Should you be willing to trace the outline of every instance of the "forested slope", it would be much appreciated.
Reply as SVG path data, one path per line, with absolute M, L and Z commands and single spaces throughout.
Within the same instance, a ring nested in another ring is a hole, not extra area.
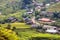
M 0 0 L 0 11 L 2 14 L 6 14 L 13 13 L 20 9 L 20 0 Z

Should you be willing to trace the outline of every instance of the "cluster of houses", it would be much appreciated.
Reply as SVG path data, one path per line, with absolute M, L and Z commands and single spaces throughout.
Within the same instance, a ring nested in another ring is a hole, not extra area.
M 48 18 L 41 18 L 39 19 L 39 23 L 37 22 L 36 21 L 34 17 L 32 19 L 26 18 L 24 19 L 25 23 L 30 25 L 32 26 L 30 27 L 34 29 L 35 28 L 40 32 L 45 31 L 43 32 L 50 33 L 59 33 L 60 35 L 60 28 L 59 28 L 55 26 L 50 26 L 49 24 L 57 22 Z
M 35 9 L 39 11 L 43 9 L 47 8 L 51 5 L 55 3 L 56 3 L 60 2 L 60 0 L 46 0 L 46 3 L 45 1 L 41 3 L 40 3 L 35 0 L 33 0 L 33 4 L 35 7 Z M 49 1 L 49 2 L 48 3 L 48 1 Z
M 42 17 L 44 18 L 39 18 L 37 23 L 36 20 L 34 18 L 28 19 L 30 18 L 25 18 L 25 22 L 26 24 L 30 24 L 31 26 L 31 28 L 36 28 L 37 30 L 37 31 L 41 32 L 45 31 L 43 32 L 50 33 L 54 33 L 52 34 L 57 33 L 59 33 L 60 35 L 60 28 L 59 28 L 55 26 L 50 26 L 49 24 L 57 22 L 54 20 L 52 20 L 48 18 L 46 18 Z M 53 14 L 53 12 L 49 12 L 43 11 L 39 14 L 42 15 L 52 16 Z M 43 9 L 45 7 L 41 5 L 43 4 L 36 6 L 35 9 L 36 10 L 40 11 L 42 6 Z M 27 14 L 32 14 L 34 10 L 33 9 L 29 9 L 31 10 L 27 11 Z M 46 4 L 46 6 L 49 6 L 51 4 Z M 38 24 L 38 22 L 39 22 L 39 23 Z M 44 25 L 41 25 L 42 24 Z
M 36 19 L 35 21 L 35 17 L 31 18 L 30 20 L 30 18 L 26 18 L 24 19 L 26 24 L 30 24 L 31 26 L 31 28 L 35 29 L 33 28 L 37 28 L 38 31 L 41 32 L 44 30 L 44 32 L 49 33 L 59 33 L 60 35 L 60 28 L 59 28 L 55 26 L 50 26 L 49 24 L 55 23 L 57 21 L 53 20 L 49 19 L 51 18 L 46 18 L 42 17 L 44 18 L 39 18 L 37 23 Z M 41 26 L 41 24 L 42 24 L 42 25 Z
M 40 32 L 45 31 L 43 32 L 50 33 L 59 33 L 60 35 L 60 28 L 59 28 L 55 26 L 50 26 L 49 24 L 55 23 L 57 21 L 53 20 L 49 19 L 51 18 L 46 18 L 44 17 L 40 18 L 37 20 L 35 20 L 35 16 L 33 16 L 30 18 L 29 18 L 25 16 L 23 16 L 23 21 L 27 24 L 31 25 L 31 28 L 35 28 Z M 50 0 L 50 2 L 48 3 L 43 2 L 41 3 L 35 1 L 37 0 L 33 0 L 32 6 L 33 4 L 34 8 L 35 9 L 30 8 L 29 10 L 28 8 L 26 14 L 30 15 L 30 14 L 34 15 L 32 14 L 36 11 L 41 11 L 39 15 L 42 16 L 40 15 L 44 16 L 45 16 L 45 15 L 50 17 L 53 16 L 53 12 L 47 12 L 46 9 L 47 8 L 52 4 L 58 2 L 60 2 L 60 0 Z M 9 22 L 13 22 L 20 21 L 22 20 L 18 20 L 18 19 L 14 17 L 10 17 L 5 21 L 9 20 Z M 1 11 L 0 14 L 1 16 Z
M 49 24 L 55 23 L 57 21 L 53 20 L 49 19 L 51 18 L 46 18 L 44 17 L 40 18 L 37 20 L 36 21 L 34 16 L 30 18 L 26 17 L 22 19 L 24 20 L 26 24 L 30 24 L 31 26 L 31 28 L 35 28 L 40 32 L 45 31 L 43 32 L 50 33 L 59 33 L 60 35 L 60 28 L 59 28 L 55 26 L 50 26 Z M 54 1 L 50 0 L 52 1 L 49 3 L 43 4 L 45 3 L 37 3 L 37 2 L 33 0 L 33 4 L 35 8 L 36 9 L 28 9 L 26 13 L 26 14 L 30 14 L 28 15 L 33 14 L 34 11 L 36 10 L 41 11 L 40 14 L 40 15 L 44 15 L 42 16 L 46 15 L 50 17 L 53 16 L 53 12 L 47 12 L 46 13 L 45 8 L 47 8 L 54 2 L 60 2 L 60 0 L 52 0 Z
M 15 22 L 23 22 L 23 20 L 20 20 L 13 16 L 9 17 L 8 19 L 4 20 L 9 23 L 10 22 L 14 23 Z
M 40 24 L 42 25 L 32 24 L 31 28 L 36 28 L 38 32 L 43 32 L 44 31 L 46 33 L 51 33 L 55 34 L 56 33 L 60 34 L 60 28 L 56 27 L 56 26 L 44 25 Z
M 38 28 L 39 30 L 37 31 L 42 31 L 39 29 L 43 29 L 41 30 L 46 29 L 43 31 L 50 33 L 57 33 L 58 32 L 57 27 L 48 25 L 49 24 L 54 23 L 52 22 L 56 22 L 47 18 L 41 18 L 43 19 L 39 19 L 40 23 L 40 25 L 39 25 L 36 23 L 32 24 L 32 28 Z M 45 23 L 47 24 L 44 24 Z M 44 25 L 41 25 L 42 24 Z
M 34 0 L 32 4 L 33 4 L 34 8 L 30 8 L 32 9 L 27 8 L 27 14 L 31 14 L 35 11 L 39 11 L 40 13 L 40 15 L 44 15 L 51 16 L 53 15 L 53 12 L 47 12 L 46 9 L 49 8 L 50 5 L 52 5 L 52 3 L 47 3 L 43 2 L 41 3 L 37 2 Z M 51 2 L 57 1 L 60 2 L 60 0 L 55 0 L 53 1 L 51 0 Z

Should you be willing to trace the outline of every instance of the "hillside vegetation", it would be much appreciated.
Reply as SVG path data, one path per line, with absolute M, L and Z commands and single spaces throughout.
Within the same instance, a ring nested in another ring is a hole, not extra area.
M 5 15 L 12 14 L 12 13 L 15 13 L 17 11 L 21 10 L 21 8 L 22 6 L 25 7 L 26 6 L 26 3 L 28 3 L 28 2 L 26 2 L 28 0 L 24 1 L 24 0 L 0 0 L 0 12 Z M 44 0 L 36 0 L 37 2 L 43 2 Z M 23 1 L 26 2 L 26 3 L 23 3 Z
M 31 29 L 30 27 L 32 26 L 28 25 L 24 24 L 26 23 L 11 23 L 11 27 L 16 27 L 18 29 L 15 29 L 15 32 L 19 34 L 18 35 L 20 38 L 20 40 L 32 40 L 32 38 L 35 39 L 36 37 L 36 40 L 39 38 L 43 39 L 45 38 L 46 40 L 50 40 L 48 39 L 53 40 L 54 39 L 59 40 L 60 39 L 60 35 L 55 34 L 57 35 L 54 34 L 42 33 L 36 31 L 36 29 Z M 2 28 L 3 27 L 7 27 L 8 24 L 0 24 Z M 39 40 L 40 40 L 41 39 L 39 39 Z
M 47 10 L 48 11 L 55 12 L 56 11 L 60 11 L 60 2 L 55 4 L 54 4 L 50 6 Z
M 46 18 L 49 18 L 49 19 L 52 18 L 51 22 L 53 20 L 53 18 L 58 18 L 59 19 L 60 16 L 59 16 L 59 14 L 57 14 L 57 12 L 56 13 L 55 12 L 53 16 L 50 17 L 50 16 L 47 15 L 48 13 L 47 14 L 43 14 L 42 17 L 41 17 L 40 12 L 33 10 L 33 12 L 31 13 L 31 16 L 30 13 L 27 12 L 30 12 L 30 5 L 32 9 L 32 6 L 35 6 L 30 4 L 32 4 L 32 0 L 0 0 L 0 30 L 1 32 L 0 33 L 1 35 L 0 35 L 0 40 L 2 40 L 3 37 L 3 40 L 6 39 L 5 37 L 10 38 L 6 40 L 9 40 L 10 39 L 10 40 L 60 40 L 60 34 L 55 34 L 55 33 L 52 33 L 52 34 L 51 33 L 47 33 L 45 32 L 46 30 L 44 28 L 40 28 L 40 27 L 43 27 L 45 24 L 43 23 L 44 25 L 40 25 L 40 24 L 38 25 L 38 23 L 41 23 L 37 20 L 36 19 L 40 19 L 40 17 L 43 18 L 44 17 L 45 18 L 46 17 Z M 46 12 L 48 11 L 53 11 L 54 12 L 54 11 L 60 11 L 60 3 L 56 3 L 50 6 L 49 7 Z M 38 4 L 39 2 L 41 3 L 42 2 L 42 3 L 45 3 L 45 1 L 47 1 L 47 0 L 36 0 Z M 52 25 L 58 24 L 60 28 L 60 20 L 58 20 L 58 22 L 55 23 L 52 23 Z M 42 6 L 42 10 L 44 10 L 45 8 L 44 8 L 45 7 L 45 4 L 44 7 Z M 39 30 L 42 29 L 42 32 L 40 32 Z M 41 11 L 42 13 L 44 13 L 44 11 Z M 35 24 L 35 22 L 37 21 L 37 23 Z M 27 11 L 26 9 L 28 9 Z M 56 15 L 58 16 L 56 17 Z M 35 17 L 37 18 L 35 19 Z M 35 29 L 34 27 L 36 27 Z M 34 20 L 34 23 L 33 23 Z M 35 26 L 33 27 L 33 26 Z M 36 20 L 36 21 L 35 21 Z M 50 22 L 50 21 L 49 21 Z M 35 24 L 35 25 L 34 24 Z M 47 24 L 46 24 L 47 25 Z M 49 25 L 50 26 L 50 25 Z M 55 26 L 54 26 L 55 27 Z
M 16 11 L 20 10 L 20 0 L 0 0 L 0 12 L 5 15 L 11 14 L 16 12 Z

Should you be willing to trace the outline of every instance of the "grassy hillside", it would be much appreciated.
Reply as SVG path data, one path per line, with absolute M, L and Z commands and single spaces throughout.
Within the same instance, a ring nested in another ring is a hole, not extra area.
M 36 31 L 38 30 L 34 29 L 31 29 L 31 27 L 30 29 L 31 25 L 27 25 L 24 23 L 16 22 L 14 23 L 10 23 L 11 27 L 12 29 L 12 27 L 16 27 L 16 29 L 14 30 L 20 38 L 20 40 L 30 40 L 28 39 L 33 40 L 31 39 L 36 37 L 41 38 L 46 38 L 51 40 L 55 39 L 53 40 L 57 39 L 55 40 L 60 40 L 60 35 L 56 34 L 42 33 Z M 5 15 L 0 15 L 0 21 L 2 21 L 12 16 L 13 16 L 19 19 L 22 19 L 22 16 L 21 15 L 27 11 L 23 10 L 20 10 L 20 0 L 0 0 L 0 12 L 3 12 L 1 13 Z M 57 11 L 55 10 L 60 11 L 59 7 L 60 9 L 60 3 L 56 3 L 58 4 L 54 4 L 50 6 L 47 10 L 48 11 Z M 0 27 L 2 27 L 6 28 L 8 26 L 9 28 L 8 23 L 4 23 L 6 24 L 0 24 Z M 38 2 L 42 2 L 46 0 L 37 0 Z M 11 37 L 11 36 L 10 35 L 10 37 Z M 11 40 L 12 40 L 12 39 L 11 38 Z
M 42 33 L 36 31 L 36 29 L 30 29 L 30 25 L 26 25 L 25 23 L 11 23 L 11 26 L 14 27 L 14 26 L 18 29 L 15 29 L 15 32 L 18 32 L 18 36 L 19 36 L 21 40 L 28 40 L 36 37 L 41 38 L 54 39 L 58 39 L 56 40 L 60 39 L 60 35 L 54 34 Z M 8 25 L 6 24 L 1 24 L 0 23 L 1 27 L 6 27 Z
M 17 28 L 30 28 L 30 25 L 26 25 L 25 23 L 11 23 L 11 27 L 15 27 L 14 26 Z M 8 23 L 4 24 L 0 24 L 2 27 L 7 27 Z
M 20 1 L 18 0 L 0 0 L 0 5 L 3 5 L 8 3 L 9 1 L 9 3 L 15 1 Z
M 56 11 L 60 11 L 60 2 L 55 4 L 54 4 L 50 6 L 47 10 L 48 11 L 52 11 L 52 12 Z
M 46 0 L 35 0 L 38 2 L 44 2 Z

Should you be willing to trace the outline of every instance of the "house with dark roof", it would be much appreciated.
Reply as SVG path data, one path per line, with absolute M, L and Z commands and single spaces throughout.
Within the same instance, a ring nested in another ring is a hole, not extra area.
M 7 20 L 11 21 L 9 22 L 14 22 L 18 21 L 18 19 L 14 17 L 9 17 Z

